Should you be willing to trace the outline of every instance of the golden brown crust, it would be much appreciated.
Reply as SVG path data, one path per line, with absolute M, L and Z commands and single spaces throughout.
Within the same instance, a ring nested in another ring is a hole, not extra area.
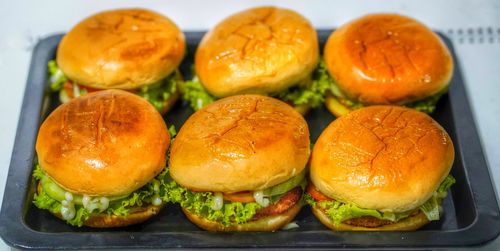
M 143 207 L 138 208 L 134 208 L 130 214 L 126 216 L 122 216 L 103 214 L 94 214 L 88 219 L 84 223 L 85 226 L 97 228 L 107 228 L 122 227 L 136 224 L 141 223 L 158 214 L 162 207 L 149 204 Z
M 161 206 L 155 206 L 150 204 L 143 207 L 138 208 L 134 208 L 130 214 L 125 216 L 111 215 L 104 213 L 96 214 L 92 214 L 88 219 L 84 221 L 83 225 L 86 226 L 96 228 L 110 228 L 123 227 L 141 223 L 145 221 L 158 214 L 161 210 Z M 55 214 L 55 216 L 63 220 L 63 219 L 60 213 Z
M 173 144 L 170 157 L 170 171 L 172 178 L 182 186 L 195 191 L 206 191 L 230 193 L 244 191 L 252 191 L 261 190 L 283 182 L 302 171 L 307 163 L 310 152 L 310 146 L 308 125 L 302 116 L 290 106 L 283 102 L 273 98 L 256 95 L 241 95 L 221 99 L 194 113 L 185 123 L 180 130 Z
M 235 225 L 230 225 L 226 226 L 221 223 L 213 221 L 210 221 L 195 214 L 194 214 L 183 208 L 182 210 L 188 219 L 199 227 L 205 230 L 215 232 L 269 232 L 276 231 L 280 229 L 287 224 L 291 222 L 300 211 L 303 206 L 299 203 L 294 206 L 284 213 L 279 215 L 274 215 L 262 218 L 255 221 L 251 221 L 243 224 Z
M 319 59 L 319 49 L 316 31 L 312 26 L 309 21 L 299 14 L 291 10 L 273 7 L 260 7 L 243 11 L 226 18 L 205 35 L 198 47 L 195 57 L 195 66 L 196 72 L 204 86 L 210 93 L 218 97 L 223 97 L 238 94 L 268 94 L 278 92 L 286 89 L 306 78 L 315 68 Z
M 394 14 L 375 14 L 362 17 L 344 25 L 331 34 L 324 48 L 324 59 L 330 73 L 347 96 L 368 105 L 375 104 L 401 104 L 424 98 L 438 92 L 448 85 L 453 71 L 453 62 L 449 50 L 439 37 L 428 28 L 414 19 Z
M 183 34 L 177 26 L 168 18 L 158 13 L 143 9 L 120 9 L 101 12 L 87 18 L 79 23 L 63 37 L 57 52 L 57 63 L 65 74 L 71 79 L 82 85 L 100 89 L 116 88 L 121 89 L 133 89 L 159 81 L 169 75 L 178 67 L 185 53 L 185 39 Z
M 165 166 L 165 155 L 170 142 L 167 128 L 160 114 L 147 101 L 136 95 L 121 90 L 108 90 L 91 93 L 73 100 L 56 108 L 41 125 L 36 144 L 36 149 L 40 165 L 47 175 L 60 185 L 70 192 L 92 196 L 113 196 L 127 194 L 140 188 L 162 171 Z
M 335 231 L 411 231 L 416 230 L 429 223 L 427 218 L 424 213 L 421 212 L 413 216 L 406 218 L 394 223 L 371 228 L 369 227 L 363 227 L 350 225 L 343 223 L 336 225 L 332 222 L 328 216 L 320 208 L 316 207 L 311 207 L 312 212 L 317 218 L 322 223 L 329 228 Z
M 429 199 L 450 171 L 454 158 L 454 151 L 453 144 L 449 136 L 439 124 L 426 114 L 407 108 L 395 106 L 372 106 L 354 111 L 335 120 L 321 134 L 314 147 L 311 159 L 311 168 L 310 173 L 313 184 L 324 194 L 339 201 L 352 203 L 362 208 L 376 209 L 381 211 L 400 212 L 411 210 L 419 206 Z

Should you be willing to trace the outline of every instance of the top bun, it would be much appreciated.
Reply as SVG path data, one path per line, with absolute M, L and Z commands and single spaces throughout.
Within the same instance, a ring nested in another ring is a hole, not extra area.
M 408 108 L 392 106 L 372 106 L 354 111 L 335 120 L 321 134 L 314 147 L 311 159 L 311 180 L 318 190 L 333 199 L 347 203 L 352 203 L 362 208 L 375 209 L 386 212 L 401 212 L 411 210 L 419 206 L 429 199 L 449 173 L 454 160 L 454 149 L 453 144 L 449 136 L 439 124 L 426 114 Z
M 261 190 L 283 182 L 304 170 L 310 154 L 310 146 L 308 125 L 302 116 L 290 106 L 283 102 L 269 97 L 254 95 L 241 95 L 221 99 L 194 113 L 185 123 L 180 130 L 172 146 L 170 157 L 170 170 L 172 178 L 181 185 L 195 191 L 206 191 L 232 193 L 233 192 Z
M 83 20 L 65 35 L 59 45 L 57 53 L 57 63 L 65 74 L 72 80 L 82 85 L 100 89 L 118 88 L 123 89 L 133 89 L 159 81 L 169 75 L 178 67 L 185 53 L 185 41 L 183 33 L 170 19 L 158 13 L 141 9 L 121 9 L 98 13 Z
M 411 18 L 394 14 L 376 14 L 362 17 L 344 25 L 331 34 L 324 48 L 324 59 L 329 72 L 341 89 L 348 97 L 369 105 L 376 104 L 402 104 L 424 98 L 437 93 L 448 85 L 453 71 L 453 62 L 449 51 L 446 46 L 437 35 L 424 25 Z
M 92 196 L 115 196 L 128 194 L 143 186 L 164 169 L 166 162 L 166 153 L 170 140 L 166 126 L 161 116 L 152 105 L 139 96 L 120 90 L 97 91 L 75 99 L 56 108 L 41 125 L 36 144 L 36 149 L 41 167 L 54 181 L 70 192 Z
M 223 97 L 231 95 L 248 93 L 265 94 L 280 92 L 298 83 L 310 75 L 318 63 L 319 57 L 319 47 L 316 32 L 308 20 L 294 11 L 273 7 L 261 7 L 247 10 L 234 14 L 221 22 L 205 35 L 199 45 L 195 57 L 195 68 L 198 76 L 206 89 L 212 94 L 218 97 Z

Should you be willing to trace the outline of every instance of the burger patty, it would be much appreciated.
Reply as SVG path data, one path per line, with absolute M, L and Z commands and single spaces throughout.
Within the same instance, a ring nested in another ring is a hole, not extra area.
M 362 217 L 354 218 L 347 220 L 343 222 L 342 223 L 354 226 L 372 228 L 381 227 L 379 226 L 388 225 L 394 223 L 396 223 L 389 220 L 383 220 L 370 216 L 364 216 Z M 410 214 L 409 217 L 414 216 L 418 214 L 419 210 L 416 210 Z
M 347 220 L 343 222 L 342 223 L 354 226 L 372 228 L 379 227 L 384 225 L 388 225 L 394 222 L 387 220 L 383 220 L 370 216 L 361 216 L 363 217 L 354 218 Z
M 281 214 L 287 211 L 291 208 L 295 206 L 300 200 L 302 196 L 303 192 L 301 187 L 295 187 L 280 198 L 278 201 L 267 207 L 259 209 L 253 217 L 252 220 L 257 220 L 268 216 L 277 215 Z
M 363 217 L 359 217 L 346 220 L 341 223 L 360 227 L 372 228 L 381 227 L 379 226 L 388 225 L 394 223 L 393 221 L 380 219 L 377 218 L 372 216 L 361 216 Z M 311 196 L 314 194 L 313 198 L 317 201 L 319 199 L 326 200 L 324 199 L 328 198 L 328 201 L 334 201 L 334 199 L 332 199 L 323 194 L 316 189 L 312 183 L 310 183 L 307 190 Z M 410 214 L 409 217 L 414 216 L 418 214 L 419 210 L 416 210 Z M 325 213 L 326 213 L 326 209 L 320 209 Z

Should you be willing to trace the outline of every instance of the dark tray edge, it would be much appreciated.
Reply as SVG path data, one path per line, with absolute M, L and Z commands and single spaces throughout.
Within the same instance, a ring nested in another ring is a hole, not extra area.
M 47 58 L 47 53 L 55 41 L 59 41 L 62 35 L 52 35 L 39 41 L 33 52 L 27 84 L 25 92 L 8 175 L 0 219 L 0 236 L 8 245 L 18 248 L 48 248 L 57 246 L 33 246 L 30 242 L 35 236 L 52 237 L 52 244 L 70 237 L 83 238 L 79 235 L 86 235 L 86 240 L 94 245 L 87 247 L 92 249 L 109 248 L 108 244 L 94 238 L 100 234 L 71 233 L 57 234 L 57 236 L 32 230 L 24 224 L 21 213 L 14 217 L 3 212 L 23 209 L 23 204 L 6 203 L 6 199 L 18 197 L 20 191 L 26 191 L 29 182 L 22 184 L 15 181 L 30 180 L 21 178 L 31 177 L 31 169 L 25 171 L 22 175 L 13 171 L 14 166 L 24 166 L 32 161 L 34 154 L 34 149 L 22 149 L 21 146 L 26 145 L 26 141 L 31 141 L 32 147 L 36 132 L 31 127 L 38 127 L 40 120 L 40 112 L 45 85 L 37 85 L 32 76 L 46 76 L 46 67 L 34 67 L 40 63 L 37 58 Z M 454 231 L 441 232 L 437 231 L 427 231 L 427 233 L 438 233 L 446 235 L 446 240 L 456 240 L 456 242 L 444 242 L 436 246 L 423 243 L 419 246 L 409 248 L 467 246 L 482 245 L 496 238 L 500 233 L 500 218 L 497 199 L 491 182 L 491 178 L 474 122 L 468 99 L 464 85 L 459 85 L 452 89 L 457 98 L 451 99 L 453 116 L 457 125 L 461 129 L 456 132 L 461 151 L 458 155 L 466 166 L 474 169 L 466 169 L 473 193 L 474 204 L 477 216 L 473 223 L 465 228 Z M 119 246 L 121 238 L 131 238 L 133 233 L 112 234 L 115 241 L 111 248 L 131 248 L 130 246 Z M 408 239 L 414 234 L 420 235 L 424 232 L 401 233 L 385 233 L 385 235 L 398 235 Z M 454 70 L 454 78 L 459 78 L 458 82 L 464 83 L 459 66 L 457 62 Z M 386 244 L 385 248 L 400 248 L 406 246 Z M 18 231 L 26 233 L 22 236 L 11 234 Z M 453 48 L 447 38 L 442 36 L 446 40 L 453 52 Z M 346 245 L 353 248 L 360 247 L 355 245 Z M 134 248 L 143 248 L 148 246 L 135 246 Z M 361 233 L 348 233 L 355 236 Z M 78 248 L 76 247 L 66 246 L 65 248 Z M 490 181 L 488 184 L 484 184 L 485 180 Z M 293 246 L 282 246 L 289 249 Z M 430 242 L 435 239 L 431 235 Z M 326 248 L 326 246 L 318 246 L 318 248 Z M 40 109 L 31 109 L 36 106 Z M 187 32 L 187 38 L 191 32 Z M 454 61 L 458 62 L 454 55 Z M 163 234 L 152 234 L 159 236 Z

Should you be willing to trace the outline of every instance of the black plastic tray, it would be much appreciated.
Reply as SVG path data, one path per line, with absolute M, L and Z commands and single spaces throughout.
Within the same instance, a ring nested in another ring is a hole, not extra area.
M 57 95 L 47 92 L 47 62 L 55 56 L 55 52 L 62 35 L 54 35 L 40 41 L 34 50 L 7 181 L 0 219 L 0 235 L 7 244 L 16 248 L 33 249 L 105 249 L 162 248 L 307 248 L 315 249 L 338 248 L 430 248 L 481 245 L 497 237 L 500 232 L 500 214 L 497 201 L 478 137 L 465 91 L 461 72 L 456 58 L 455 69 L 449 93 L 441 99 L 433 116 L 449 133 L 455 143 L 456 153 L 455 162 L 451 173 L 456 178 L 457 182 L 444 202 L 444 216 L 439 222 L 433 222 L 422 229 L 414 232 L 332 232 L 319 223 L 311 213 L 308 207 L 304 207 L 296 219 L 301 228 L 271 233 L 210 233 L 201 230 L 188 221 L 177 206 L 169 205 L 156 217 L 140 225 L 117 229 L 105 230 L 72 227 L 57 219 L 45 211 L 35 208 L 31 202 L 33 197 L 34 185 L 31 175 L 35 155 L 34 146 L 39 125 L 53 108 L 58 105 Z M 334 118 L 325 108 L 321 107 L 308 113 L 306 117 L 310 127 L 313 143 L 321 132 Z M 204 32 L 186 32 L 188 54 L 180 69 L 186 78 L 191 78 L 190 68 L 196 46 Z M 165 117 L 168 124 L 174 124 L 178 130 L 192 111 L 187 105 L 179 102 L 171 113 Z M 331 31 L 322 30 L 318 33 L 322 46 Z M 449 48 L 453 51 L 452 45 L 448 39 L 444 38 Z

